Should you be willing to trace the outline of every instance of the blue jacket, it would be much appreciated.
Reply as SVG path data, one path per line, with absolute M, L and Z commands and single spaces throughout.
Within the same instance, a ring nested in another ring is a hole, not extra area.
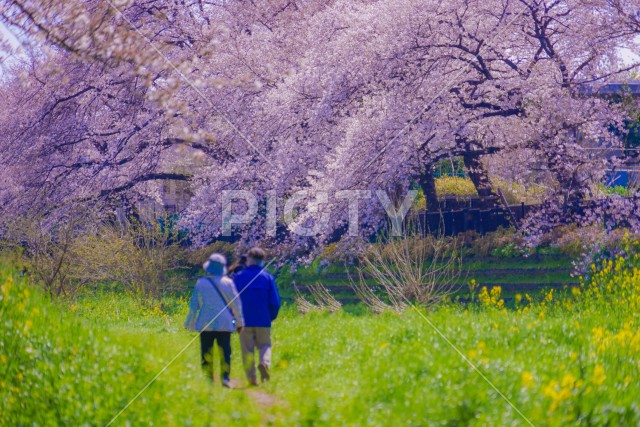
M 280 299 L 273 276 L 261 267 L 253 265 L 247 267 L 236 274 L 233 278 L 236 289 L 240 297 L 243 313 L 245 327 L 270 327 L 272 321 L 276 319 L 280 306 Z

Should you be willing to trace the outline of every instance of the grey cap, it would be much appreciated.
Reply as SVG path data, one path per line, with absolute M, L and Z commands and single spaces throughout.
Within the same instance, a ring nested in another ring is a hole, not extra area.
M 209 258 L 203 265 L 203 269 L 209 273 L 215 275 L 222 275 L 226 273 L 226 269 L 227 261 L 224 255 L 217 253 L 213 253 Z

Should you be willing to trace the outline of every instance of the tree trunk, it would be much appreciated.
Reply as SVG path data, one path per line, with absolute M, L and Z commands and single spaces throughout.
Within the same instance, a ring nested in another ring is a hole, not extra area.
M 422 175 L 420 176 L 419 183 L 423 191 L 426 202 L 426 207 L 428 211 L 434 212 L 439 210 L 439 205 L 438 201 L 434 175 L 433 164 L 429 163 L 425 165 L 425 169 Z
M 499 197 L 494 190 L 487 171 L 482 162 L 479 155 L 470 153 L 465 153 L 463 157 L 464 164 L 468 174 L 476 189 L 479 197 L 480 197 L 481 207 L 486 208 L 493 208 L 497 206 Z

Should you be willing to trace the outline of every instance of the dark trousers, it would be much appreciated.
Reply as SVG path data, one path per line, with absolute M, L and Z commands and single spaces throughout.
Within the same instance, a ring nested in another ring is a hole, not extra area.
M 200 333 L 201 349 L 201 360 L 203 369 L 209 378 L 213 379 L 213 349 L 214 341 L 218 342 L 217 343 L 219 354 L 221 370 L 221 375 L 223 380 L 228 380 L 230 375 L 231 353 L 231 332 L 213 331 L 203 331 Z

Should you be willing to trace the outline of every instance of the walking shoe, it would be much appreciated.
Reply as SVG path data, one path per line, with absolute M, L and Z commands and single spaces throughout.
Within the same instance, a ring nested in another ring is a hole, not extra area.
M 260 364 L 259 363 L 258 367 L 261 377 L 261 381 L 264 382 L 269 381 L 270 377 L 270 376 L 267 369 L 264 365 Z
M 222 381 L 222 386 L 225 388 L 232 388 L 231 385 L 230 379 L 228 378 L 223 378 Z

